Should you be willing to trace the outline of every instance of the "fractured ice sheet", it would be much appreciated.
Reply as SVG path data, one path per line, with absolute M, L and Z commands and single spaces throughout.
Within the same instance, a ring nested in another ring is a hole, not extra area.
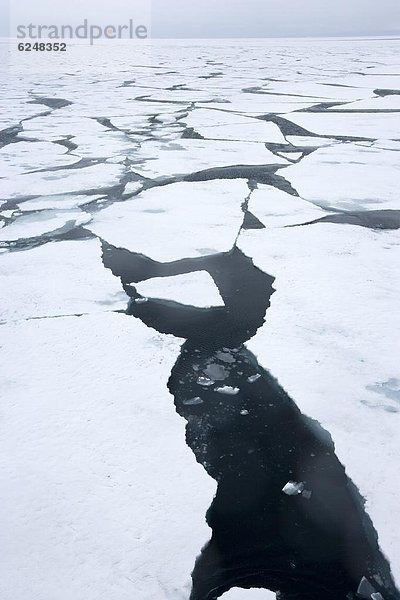
M 66 210 L 76 208 L 88 203 L 93 202 L 103 197 L 100 195 L 86 195 L 62 194 L 60 195 L 40 196 L 33 199 L 22 202 L 18 205 L 21 212 L 32 211 L 38 211 L 54 209 L 57 210 Z
M 0 291 L 1 321 L 18 320 L 84 313 L 102 313 L 113 310 L 123 310 L 127 307 L 128 298 L 123 291 L 119 280 L 103 267 L 101 260 L 101 246 L 99 240 L 83 240 L 51 243 L 27 251 L 7 253 L 0 256 Z
M 38 212 L 17 217 L 13 222 L 3 228 L 0 232 L 0 242 L 8 242 L 37 237 L 56 232 L 65 232 L 77 226 L 90 222 L 91 216 L 81 211 L 67 210 L 63 211 L 51 210 L 43 210 Z
M 395 209 L 400 208 L 399 190 L 400 182 L 399 155 L 395 152 L 351 143 L 345 143 L 319 149 L 298 163 L 285 168 L 281 173 L 305 199 L 314 201 L 323 206 L 331 206 L 350 210 Z
M 290 225 L 302 223 L 323 217 L 327 214 L 325 211 L 298 197 L 290 195 L 271 186 L 260 184 L 251 194 L 248 205 L 248 210 L 262 222 L 267 228 L 274 227 L 284 227 Z
M 2 522 L 2 546 L 4 555 L 1 562 L 0 595 L 4 600 L 56 597 L 60 600 L 97 600 L 101 598 L 150 600 L 189 599 L 192 569 L 197 556 L 211 534 L 204 516 L 215 492 L 215 483 L 195 460 L 185 441 L 185 424 L 177 414 L 166 385 L 171 369 L 179 354 L 182 340 L 157 334 L 135 319 L 120 315 L 97 315 L 89 317 L 53 319 L 1 325 L 1 388 L 3 423 L 0 450 L 1 505 L 8 518 Z
M 359 227 L 323 224 L 312 226 L 241 232 L 238 246 L 252 258 L 256 266 L 276 277 L 271 307 L 267 312 L 265 324 L 247 345 L 264 367 L 270 370 L 304 413 L 317 420 L 332 435 L 336 448 L 336 453 L 367 502 L 366 508 L 378 532 L 381 546 L 391 562 L 395 577 L 400 578 L 400 544 L 396 529 L 390 525 L 399 519 L 397 458 L 400 452 L 400 439 L 398 435 L 398 414 L 386 411 L 384 402 L 377 403 L 376 383 L 400 378 L 398 366 L 400 314 L 397 309 L 400 290 L 400 248 L 398 232 L 378 232 Z
M 115 164 L 97 164 L 88 167 L 75 169 L 61 170 L 19 175 L 9 178 L 0 179 L 0 197 L 8 199 L 17 199 L 21 197 L 35 195 L 51 195 L 100 189 L 117 185 L 124 169 L 119 165 Z
M 205 271 L 196 271 L 196 272 L 167 277 L 154 278 L 143 282 L 133 284 L 138 292 L 141 296 L 169 300 L 188 305 L 199 307 L 223 306 L 224 303 L 214 282 L 210 275 Z
M 317 103 L 319 100 L 280 95 L 247 93 L 242 93 L 229 96 L 229 102 L 225 104 L 198 104 L 204 108 L 212 108 L 219 109 L 223 108 L 226 111 L 237 112 L 249 115 L 261 115 L 269 113 L 286 113 L 310 107 Z
M 116 204 L 97 214 L 87 228 L 112 245 L 139 253 L 161 262 L 169 262 L 183 258 L 207 255 L 228 251 L 232 248 L 243 220 L 242 204 L 249 192 L 244 180 L 215 180 L 195 183 L 180 182 L 147 190 L 130 200 Z
M 0 169 L 1 177 L 9 177 L 26 172 L 48 167 L 55 167 L 72 164 L 79 161 L 79 156 L 67 154 L 67 148 L 56 144 L 45 142 L 18 142 L 0 148 Z
M 318 147 L 329 146 L 338 143 L 336 140 L 327 138 L 322 138 L 310 136 L 295 136 L 291 135 L 287 137 L 287 141 L 295 146 L 302 147 Z
M 198 133 L 207 139 L 218 139 L 250 141 L 255 142 L 286 143 L 285 140 L 278 127 L 273 123 L 251 118 L 241 115 L 237 115 L 220 110 L 197 109 L 189 113 L 188 117 L 183 119 L 187 126 L 193 128 Z
M 93 119 L 72 115 L 68 115 L 65 110 L 52 114 L 47 115 L 34 118 L 23 123 L 23 130 L 21 136 L 41 141 L 55 141 L 66 137 L 85 134 L 94 136 L 103 132 L 104 128 L 97 122 Z
M 399 115 L 395 113 L 375 113 L 372 115 L 368 113 L 333 113 L 325 112 L 323 113 L 292 113 L 289 115 L 285 115 L 285 118 L 298 125 L 310 132 L 320 135 L 369 138 L 374 139 L 382 138 L 389 139 L 396 139 L 400 138 L 400 122 Z
M 148 141 L 143 143 L 140 150 L 135 154 L 135 159 L 144 162 L 132 165 L 132 171 L 146 177 L 156 177 L 188 174 L 211 168 L 242 165 L 288 164 L 288 161 L 275 155 L 266 148 L 264 144 L 246 142 L 188 139 L 179 139 L 172 142 L 160 142 Z
M 390 95 L 382 97 L 375 97 L 367 99 L 357 101 L 338 106 L 328 109 L 328 113 L 333 110 L 337 111 L 348 110 L 354 111 L 365 110 L 375 111 L 386 110 L 400 110 L 400 94 L 396 95 Z

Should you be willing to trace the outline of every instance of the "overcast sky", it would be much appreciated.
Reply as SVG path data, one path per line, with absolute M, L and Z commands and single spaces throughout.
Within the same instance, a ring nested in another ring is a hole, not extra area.
M 10 35 L 17 24 L 39 23 L 46 24 L 79 24 L 86 17 L 93 23 L 104 24 L 122 24 L 131 18 L 139 24 L 151 24 L 152 37 L 187 38 L 310 36 L 371 35 L 400 35 L 400 0 L 113 0 L 107 1 L 93 0 L 0 0 L 0 35 L 7 35 L 7 3 L 9 8 L 12 25 Z M 151 8 L 151 19 L 148 13 Z

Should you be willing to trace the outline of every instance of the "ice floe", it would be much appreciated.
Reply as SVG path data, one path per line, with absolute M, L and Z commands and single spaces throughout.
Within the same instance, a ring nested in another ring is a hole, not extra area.
M 345 143 L 317 150 L 297 164 L 289 166 L 281 172 L 303 198 L 313 201 L 324 207 L 332 207 L 350 210 L 394 209 L 400 208 L 398 189 L 400 185 L 400 172 L 398 156 L 396 152 L 350 143 Z
M 241 205 L 250 191 L 243 180 L 214 180 L 214 181 L 190 183 L 180 182 L 147 190 L 131 200 L 113 205 L 95 216 L 88 228 L 97 235 L 113 245 L 143 254 L 158 261 L 167 262 L 183 258 L 207 255 L 231 250 L 243 219 Z
M 123 291 L 119 280 L 103 267 L 101 260 L 101 247 L 98 240 L 53 242 L 27 251 L 7 253 L 0 257 L 0 303 L 2 307 L 0 320 L 3 321 L 50 317 L 73 314 L 94 313 L 102 313 L 114 310 L 125 310 L 128 298 Z
M 282 227 L 302 223 L 320 218 L 326 215 L 325 211 L 298 197 L 290 195 L 271 186 L 263 185 L 259 185 L 257 189 L 253 191 L 250 197 L 248 205 L 248 210 L 260 220 L 267 228 Z
M 142 161 L 132 165 L 133 171 L 145 177 L 156 177 L 188 174 L 212 168 L 228 166 L 243 165 L 288 164 L 287 159 L 275 155 L 271 152 L 261 143 L 240 142 L 233 141 L 229 142 L 214 140 L 180 139 L 173 142 L 159 142 L 149 141 L 142 144 L 141 149 L 135 156 L 135 161 Z
M 155 278 L 142 282 L 133 284 L 140 295 L 172 301 L 184 304 L 199 307 L 223 306 L 224 303 L 214 282 L 210 275 L 205 271 L 197 271 L 197 272 L 168 277 Z
M 1 326 L 1 388 L 3 419 L 0 467 L 2 509 L 7 516 L 2 525 L 1 595 L 3 599 L 56 596 L 61 600 L 96 600 L 100 597 L 145 600 L 179 597 L 189 599 L 194 560 L 211 535 L 204 516 L 214 494 L 216 484 L 196 462 L 185 441 L 184 422 L 176 413 L 166 382 L 179 353 L 182 340 L 156 334 L 137 320 L 121 315 L 97 315 L 88 317 L 32 321 Z M 44 302 L 39 313 L 47 310 Z

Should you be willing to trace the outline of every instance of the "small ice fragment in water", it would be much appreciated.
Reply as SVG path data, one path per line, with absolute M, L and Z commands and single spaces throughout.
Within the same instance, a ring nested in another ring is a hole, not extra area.
M 203 402 L 202 398 L 198 397 L 196 397 L 188 400 L 184 400 L 183 403 L 183 404 L 189 406 L 193 406 L 198 405 L 203 403 Z
M 228 370 L 224 367 L 217 364 L 211 363 L 211 364 L 207 366 L 207 367 L 204 371 L 205 375 L 206 375 L 212 379 L 217 381 L 221 381 L 227 378 L 229 374 Z
M 257 375 L 250 376 L 247 380 L 250 384 L 254 383 L 261 378 L 261 374 L 255 374 Z
M 247 410 L 243 410 L 239 413 L 244 416 L 245 416 L 249 415 L 249 411 Z
M 240 389 L 229 386 L 221 386 L 223 387 L 216 388 L 215 391 L 222 394 L 229 395 L 236 395 L 239 393 Z
M 384 600 L 383 596 L 378 592 L 377 593 L 373 593 L 371 596 L 371 600 Z
M 143 304 L 148 302 L 148 298 L 144 297 L 142 298 L 137 298 L 133 301 L 137 304 Z
M 312 496 L 312 492 L 309 490 L 303 490 L 303 492 L 301 494 L 305 499 L 310 500 Z
M 365 577 L 363 577 L 360 582 L 357 592 L 357 596 L 361 598 L 366 599 L 372 598 L 372 594 L 376 594 L 376 590 L 372 585 L 369 580 Z
M 197 384 L 198 384 L 205 387 L 209 387 L 215 384 L 215 381 L 214 381 L 207 377 L 202 377 L 202 376 L 197 379 Z
M 296 483 L 298 482 L 289 481 L 284 487 L 282 490 L 286 495 L 291 496 L 301 495 L 304 490 L 305 486 L 304 482 Z
M 218 351 L 215 356 L 219 360 L 226 363 L 234 363 L 236 359 L 227 352 Z

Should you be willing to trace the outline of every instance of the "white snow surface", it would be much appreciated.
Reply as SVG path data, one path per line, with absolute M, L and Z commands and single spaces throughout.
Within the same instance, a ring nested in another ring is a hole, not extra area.
M 168 277 L 155 278 L 138 283 L 132 283 L 138 292 L 142 296 L 174 301 L 180 303 L 197 307 L 202 307 L 223 306 L 224 303 L 212 278 L 207 271 L 197 271 L 197 272 Z
M 230 250 L 233 246 L 243 220 L 241 205 L 250 192 L 244 180 L 215 180 L 204 182 L 180 182 L 147 190 L 130 200 L 116 204 L 99 213 L 88 226 L 91 231 L 113 245 L 139 253 L 161 262 L 168 262 L 184 258 L 213 254 Z
M 213 140 L 182 139 L 171 142 L 159 142 L 149 141 L 142 144 L 141 150 L 136 153 L 135 157 L 145 162 L 132 165 L 134 172 L 146 177 L 157 177 L 188 174 L 212 168 L 242 165 L 289 164 L 286 159 L 272 154 L 262 143 L 242 142 L 231 141 L 228 145 L 225 141 Z
M 91 219 L 90 215 L 78 210 L 65 211 L 51 210 L 43 210 L 32 214 L 19 216 L 12 222 L 3 228 L 0 234 L 0 241 L 15 241 L 34 237 L 38 237 L 55 232 L 65 227 L 71 228 L 88 223 Z
M 255 589 L 251 589 L 247 590 L 238 588 L 233 588 L 228 592 L 227 592 L 220 597 L 224 600 L 276 600 L 276 594 L 268 590 Z
M 0 262 L 0 301 L 1 311 L 0 322 L 7 321 L 60 316 L 64 315 L 88 313 L 101 313 L 113 310 L 124 310 L 129 299 L 126 295 L 119 280 L 103 267 L 101 260 L 101 246 L 99 240 L 89 240 L 85 241 L 69 241 L 47 244 L 27 251 L 7 253 L 2 256 Z
M 211 535 L 204 516 L 215 491 L 215 483 L 196 462 L 185 442 L 185 423 L 177 414 L 166 384 L 171 369 L 178 356 L 182 340 L 156 334 L 138 321 L 123 315 L 98 315 L 78 318 L 66 318 L 1 325 L 2 434 L 0 442 L 1 513 L 8 515 L 2 522 L 2 557 L 0 569 L 0 595 L 3 600 L 23 599 L 94 600 L 105 599 L 120 600 L 189 599 L 194 560 Z
M 299 197 L 294 196 L 270 186 L 264 185 L 259 185 L 257 189 L 252 192 L 248 205 L 249 211 L 253 214 L 268 228 L 282 227 L 309 222 L 327 215 L 328 213 Z
M 303 198 L 317 202 L 320 206 L 340 208 L 350 210 L 395 209 L 400 209 L 400 200 L 398 191 L 400 187 L 400 165 L 399 156 L 396 151 L 386 150 L 374 146 L 370 147 L 352 143 L 346 143 L 323 148 L 320 148 L 296 164 L 288 167 L 280 172 L 292 185 Z

